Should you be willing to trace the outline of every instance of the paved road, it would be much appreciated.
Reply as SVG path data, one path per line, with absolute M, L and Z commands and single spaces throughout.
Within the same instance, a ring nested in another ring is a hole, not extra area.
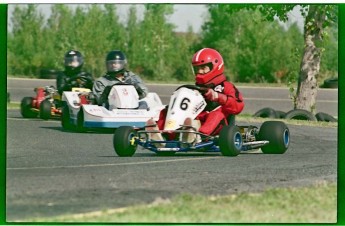
M 7 221 L 11 222 L 36 217 L 44 217 L 70 213 L 81 213 L 106 209 L 124 207 L 134 204 L 149 203 L 162 198 L 169 198 L 177 194 L 185 193 L 216 194 L 223 195 L 247 191 L 254 192 L 270 187 L 302 186 L 326 180 L 331 181 L 337 181 L 337 128 L 328 128 L 288 125 L 291 133 L 291 145 L 288 151 L 282 155 L 265 155 L 259 151 L 243 154 L 236 157 L 224 157 L 217 153 L 207 154 L 183 154 L 167 157 L 160 157 L 148 151 L 140 150 L 132 157 L 124 158 L 117 157 L 112 148 L 112 133 L 88 133 L 82 134 L 63 131 L 58 120 L 45 121 L 38 119 L 23 119 L 17 110 L 7 110 L 7 148 L 6 205 Z M 237 122 L 240 126 L 247 123 Z
M 288 88 L 278 88 L 256 87 L 238 86 L 239 90 L 242 92 L 245 102 L 245 107 L 242 113 L 252 114 L 265 107 L 271 107 L 277 110 L 285 111 L 286 112 L 292 110 L 293 106 L 292 101 L 289 97 L 289 92 Z M 7 88 L 11 95 L 11 101 L 18 102 L 25 96 L 35 96 L 33 91 L 34 87 L 49 85 L 55 85 L 55 80 L 33 79 L 13 79 L 11 78 L 7 80 Z M 317 99 L 317 107 L 316 105 L 317 112 L 324 112 L 337 117 L 338 115 L 338 89 L 319 89 Z M 150 91 L 158 93 L 162 100 L 163 104 L 168 104 L 171 93 L 179 86 L 175 84 L 169 85 L 148 84 Z

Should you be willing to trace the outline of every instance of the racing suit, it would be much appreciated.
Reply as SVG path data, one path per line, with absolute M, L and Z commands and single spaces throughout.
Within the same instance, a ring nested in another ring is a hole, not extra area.
M 213 102 L 206 100 L 207 104 L 205 110 L 198 115 L 196 119 L 200 120 L 202 126 L 199 128 L 199 132 L 209 135 L 217 135 L 220 131 L 224 125 L 227 125 L 229 116 L 238 114 L 244 109 L 244 104 L 242 95 L 239 91 L 235 86 L 235 85 L 228 81 L 224 81 L 224 82 L 216 86 L 213 90 L 219 93 L 218 101 Z
M 110 91 L 110 89 L 109 88 L 114 85 L 120 83 L 132 84 L 134 86 L 138 93 L 140 99 L 144 98 L 147 94 L 148 93 L 148 89 L 139 76 L 130 71 L 125 71 L 123 75 L 123 80 L 120 80 L 113 75 L 106 74 L 95 81 L 94 86 L 93 84 L 92 92 L 95 97 L 97 103 L 100 105 L 107 102 L 108 95 Z
M 240 113 L 244 109 L 244 104 L 242 95 L 236 87 L 230 81 L 225 81 L 218 85 L 213 88 L 214 91 L 218 92 L 219 97 L 217 101 L 210 101 L 206 99 L 207 105 L 204 110 L 195 118 L 201 122 L 201 126 L 198 131 L 207 135 L 218 135 L 223 126 L 228 124 L 228 119 L 230 115 L 235 115 Z M 167 111 L 167 107 L 161 111 L 157 124 L 160 130 L 163 130 Z
M 91 74 L 86 72 L 69 73 L 65 71 L 64 71 L 62 72 L 61 72 L 57 75 L 56 84 L 58 91 L 59 94 L 62 95 L 62 92 L 65 91 L 71 91 L 72 88 L 75 87 L 85 88 L 92 89 L 93 84 L 93 80 L 94 80 Z M 88 81 L 78 80 L 74 78 L 80 77 L 80 76 L 89 78 L 89 80 Z

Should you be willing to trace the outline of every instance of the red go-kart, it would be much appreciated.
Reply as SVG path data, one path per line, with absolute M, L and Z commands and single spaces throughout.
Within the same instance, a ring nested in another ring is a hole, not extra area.
M 36 97 L 24 97 L 21 101 L 21 105 L 20 107 L 22 116 L 25 118 L 35 118 L 39 116 L 41 118 L 47 120 L 53 117 L 61 117 L 61 108 L 60 103 L 61 97 L 57 91 L 54 86 L 46 86 L 44 87 L 40 87 L 33 89 L 36 93 Z

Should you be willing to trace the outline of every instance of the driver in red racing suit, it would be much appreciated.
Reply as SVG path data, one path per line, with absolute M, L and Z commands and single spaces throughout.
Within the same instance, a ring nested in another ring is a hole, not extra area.
M 227 81 L 223 72 L 224 70 L 224 63 L 222 57 L 218 51 L 210 48 L 203 48 L 195 53 L 192 59 L 193 70 L 195 75 L 196 85 L 205 89 L 206 90 L 203 95 L 206 101 L 207 105 L 204 111 L 199 114 L 196 119 L 201 121 L 201 126 L 198 131 L 207 135 L 217 135 L 223 126 L 228 124 L 227 120 L 229 115 L 235 115 L 240 113 L 244 109 L 244 104 L 242 95 L 232 82 Z M 157 123 L 158 127 L 162 130 L 164 126 L 167 111 L 166 109 L 161 111 L 159 119 Z M 190 121 L 185 123 L 185 125 L 192 123 Z

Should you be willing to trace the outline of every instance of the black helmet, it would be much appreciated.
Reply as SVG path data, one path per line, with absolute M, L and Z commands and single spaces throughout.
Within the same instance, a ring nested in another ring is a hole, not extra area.
M 125 55 L 122 51 L 118 50 L 113 50 L 108 53 L 106 57 L 106 64 L 107 72 L 111 74 L 115 74 L 122 73 L 125 69 L 126 63 L 127 65 L 127 60 Z
M 84 60 L 82 55 L 79 51 L 73 50 L 67 51 L 64 57 L 64 61 L 65 69 L 68 71 L 80 71 L 81 67 L 83 66 Z

